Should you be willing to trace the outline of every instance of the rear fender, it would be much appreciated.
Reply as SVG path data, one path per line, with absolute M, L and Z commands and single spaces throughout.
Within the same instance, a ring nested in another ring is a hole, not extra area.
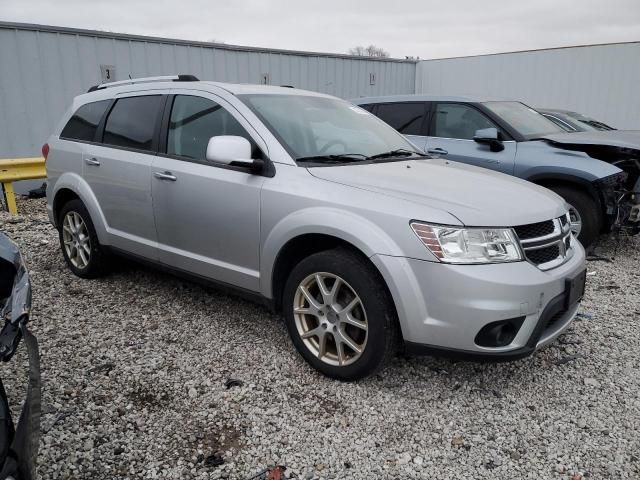
M 107 225 L 104 215 L 94 194 L 87 182 L 78 174 L 73 172 L 66 172 L 59 176 L 53 187 L 51 195 L 54 200 L 50 203 L 52 207 L 57 195 L 62 189 L 67 189 L 75 193 L 82 200 L 90 215 L 98 238 L 101 245 L 108 245 Z M 50 216 L 53 221 L 58 220 L 53 218 L 53 212 L 50 212 Z

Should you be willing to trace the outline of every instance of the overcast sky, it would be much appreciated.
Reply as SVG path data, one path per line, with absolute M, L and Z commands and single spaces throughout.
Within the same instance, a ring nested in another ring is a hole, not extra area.
M 44 24 L 205 41 L 217 40 L 232 44 L 289 49 L 344 53 L 352 46 L 374 44 L 388 50 L 393 57 L 416 56 L 434 58 L 563 46 L 640 40 L 640 0 L 321 0 L 227 0 L 223 2 L 207 0 L 0 0 L 0 20 Z

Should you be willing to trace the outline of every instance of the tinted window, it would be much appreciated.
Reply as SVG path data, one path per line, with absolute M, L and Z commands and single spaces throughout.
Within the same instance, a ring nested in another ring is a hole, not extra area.
M 218 104 L 208 99 L 200 97 L 179 95 L 175 97 L 170 119 L 167 144 L 167 153 L 197 159 L 204 159 L 209 139 L 214 136 L 229 135 L 242 136 L 254 144 L 248 133 L 230 113 Z
M 423 135 L 422 130 L 422 123 L 424 118 L 425 110 L 424 103 L 398 103 L 390 104 L 379 104 L 376 114 L 381 119 L 401 133 L 409 135 Z
M 77 110 L 65 126 L 60 135 L 61 138 L 88 141 L 93 141 L 100 121 L 111 100 L 102 101 L 89 103 L 82 106 Z
M 498 127 L 483 114 L 474 108 L 466 105 L 456 104 L 438 104 L 434 115 L 433 124 L 433 136 L 445 138 L 465 139 L 472 140 L 477 130 L 488 128 L 496 128 Z
M 103 143 L 118 146 L 143 150 L 151 150 L 156 123 L 162 104 L 162 96 L 156 95 L 154 96 L 143 96 L 124 98 L 118 100 L 109 115 L 106 122 Z
M 359 105 L 359 106 L 367 111 L 372 112 L 376 104 L 369 104 L 365 105 Z

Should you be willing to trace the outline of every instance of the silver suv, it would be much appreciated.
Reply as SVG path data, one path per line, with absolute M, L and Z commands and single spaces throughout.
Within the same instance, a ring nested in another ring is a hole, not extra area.
M 282 313 L 295 348 L 313 367 L 332 377 L 349 380 L 365 377 L 381 367 L 402 340 L 410 351 L 439 352 L 477 358 L 521 358 L 553 340 L 572 322 L 583 294 L 585 278 L 585 251 L 571 235 L 566 203 L 551 191 L 506 175 L 441 159 L 432 159 L 417 151 L 404 137 L 370 113 L 343 100 L 321 94 L 281 87 L 221 84 L 182 76 L 131 80 L 98 86 L 77 97 L 46 146 L 48 178 L 47 200 L 50 220 L 58 227 L 63 256 L 74 274 L 89 279 L 106 273 L 109 254 L 123 254 L 247 293 Z

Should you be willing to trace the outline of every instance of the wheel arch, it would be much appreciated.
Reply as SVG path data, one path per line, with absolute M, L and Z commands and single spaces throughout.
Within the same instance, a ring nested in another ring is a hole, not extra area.
M 277 253 L 271 273 L 270 291 L 274 310 L 279 313 L 282 309 L 282 297 L 287 279 L 290 273 L 299 262 L 313 254 L 337 248 L 342 248 L 357 255 L 368 264 L 377 275 L 379 280 L 384 287 L 390 301 L 397 314 L 398 310 L 384 275 L 365 252 L 352 243 L 340 237 L 324 233 L 303 233 L 288 240 Z
M 598 190 L 590 181 L 583 178 L 568 174 L 561 174 L 556 173 L 552 174 L 538 174 L 528 177 L 526 180 L 536 184 L 550 189 L 554 186 L 562 186 L 576 188 L 586 192 L 598 205 L 602 211 L 603 205 L 603 201 L 601 193 Z
M 59 177 L 54 186 L 52 197 L 53 199 L 51 204 L 54 224 L 57 227 L 59 213 L 65 203 L 76 198 L 83 202 L 89 213 L 97 235 L 99 240 L 102 245 L 107 245 L 108 243 L 105 218 L 97 200 L 90 187 L 80 175 L 68 172 Z

